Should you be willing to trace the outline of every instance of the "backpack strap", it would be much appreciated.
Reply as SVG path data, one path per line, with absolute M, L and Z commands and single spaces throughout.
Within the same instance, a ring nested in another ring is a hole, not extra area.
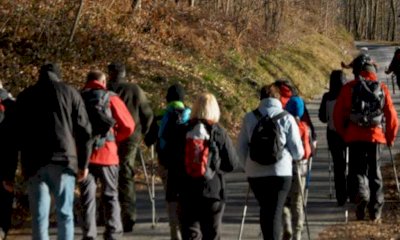
M 258 121 L 261 120 L 262 116 L 263 117 L 262 113 L 257 109 L 259 108 L 256 109 L 252 111 Z
M 289 114 L 288 112 L 284 110 L 285 111 L 283 111 L 275 116 L 273 117 L 272 118 L 273 121 L 275 122 L 286 115 Z

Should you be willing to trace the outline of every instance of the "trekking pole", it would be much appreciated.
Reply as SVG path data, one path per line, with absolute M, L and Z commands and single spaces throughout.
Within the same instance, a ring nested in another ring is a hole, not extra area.
M 350 147 L 346 146 L 345 151 L 345 159 L 346 163 L 345 167 L 345 172 L 346 182 L 348 182 L 349 168 L 349 148 Z M 348 221 L 348 209 L 346 209 L 345 212 L 345 222 L 347 225 Z M 348 189 L 348 191 L 351 190 L 352 189 Z M 348 196 L 350 193 L 348 192 Z
M 304 198 L 305 200 L 305 206 L 307 206 L 308 198 L 309 189 L 311 178 L 311 173 L 313 157 L 309 157 L 311 158 L 308 161 L 307 172 L 305 186 Z
M 250 193 L 250 186 L 249 184 L 247 191 L 245 201 L 244 208 L 243 208 L 241 224 L 239 233 L 238 240 L 241 240 L 242 238 L 244 226 L 246 214 L 247 212 L 248 201 Z
M 144 159 L 143 154 L 140 148 L 138 149 L 139 153 L 139 156 L 142 164 L 143 170 L 145 177 L 147 187 L 150 201 L 151 201 L 152 206 L 152 210 L 155 205 L 154 204 L 154 198 L 152 194 L 152 191 L 149 180 L 149 177 L 147 173 L 146 164 Z
M 155 160 L 154 149 L 154 145 L 151 145 L 150 149 L 151 165 L 151 188 L 152 196 L 153 200 L 151 201 L 152 205 L 152 228 L 154 229 L 156 226 L 156 212 L 155 193 L 155 176 L 156 178 L 155 170 L 155 166 L 154 162 Z
M 388 146 L 390 156 L 393 167 L 394 174 L 397 190 L 398 192 L 398 196 L 400 200 L 400 188 L 398 178 L 397 172 L 395 164 L 392 153 L 391 149 L 392 148 Z
M 296 160 L 295 166 L 296 164 L 297 172 L 297 176 L 300 188 L 300 193 L 301 195 L 303 208 L 306 225 L 307 232 L 308 238 L 310 240 L 311 240 L 311 238 L 309 226 L 307 214 L 306 203 L 304 193 L 303 191 L 304 187 L 301 177 L 300 169 L 299 165 Z
M 328 149 L 329 168 L 329 198 L 331 199 L 333 198 L 332 183 L 332 158 L 330 153 Z

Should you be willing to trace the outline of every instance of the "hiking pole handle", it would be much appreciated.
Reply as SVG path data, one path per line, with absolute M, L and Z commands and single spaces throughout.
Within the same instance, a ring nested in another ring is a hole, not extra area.
M 392 148 L 388 146 L 390 156 L 393 168 L 395 180 L 398 194 L 399 200 L 400 198 L 400 188 L 397 172 L 395 163 L 393 157 L 391 149 Z

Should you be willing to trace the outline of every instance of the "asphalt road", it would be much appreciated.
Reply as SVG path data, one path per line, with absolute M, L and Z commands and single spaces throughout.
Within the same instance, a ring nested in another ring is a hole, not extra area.
M 353 205 L 347 204 L 343 207 L 337 207 L 334 196 L 330 197 L 329 170 L 329 162 L 325 132 L 326 126 L 318 121 L 317 114 L 321 98 L 318 97 L 308 103 L 308 107 L 317 131 L 318 137 L 318 148 L 317 153 L 313 160 L 311 181 L 309 187 L 309 195 L 307 209 L 308 222 L 311 234 L 310 239 L 318 239 L 318 234 L 327 226 L 335 224 L 345 224 L 345 211 L 348 210 L 348 221 L 355 220 Z M 126 234 L 123 239 L 156 240 L 164 240 L 169 239 L 169 228 L 167 223 L 165 207 L 161 185 L 156 185 L 156 206 L 157 224 L 152 227 L 151 206 L 146 188 L 139 191 L 138 198 L 138 221 L 132 234 Z M 238 239 L 244 203 L 248 185 L 242 173 L 227 174 L 227 190 L 228 200 L 223 222 L 223 226 L 222 235 L 223 239 Z M 262 239 L 260 228 L 258 222 L 258 207 L 253 195 L 250 194 L 242 239 L 250 240 L 253 239 Z M 359 42 L 357 47 L 366 46 L 370 49 L 370 54 L 376 61 L 380 67 L 378 72 L 380 81 L 386 81 L 386 76 L 383 69 L 388 66 L 393 54 L 395 47 Z M 8 239 L 30 239 L 30 228 L 24 229 L 13 230 Z M 396 88 L 396 93 L 393 98 L 399 113 L 400 91 Z M 386 163 L 390 164 L 389 154 L 385 147 L 383 153 L 383 157 Z M 392 152 L 397 153 L 400 145 L 398 139 Z M 56 240 L 56 229 L 51 228 L 51 238 Z M 76 227 L 76 240 L 81 238 L 80 229 Z M 303 239 L 309 239 L 305 230 L 303 234 Z M 101 236 L 102 227 L 100 228 L 99 236 Z M 392 92 L 392 85 L 389 84 L 390 88 Z M 332 182 L 332 193 L 334 188 Z

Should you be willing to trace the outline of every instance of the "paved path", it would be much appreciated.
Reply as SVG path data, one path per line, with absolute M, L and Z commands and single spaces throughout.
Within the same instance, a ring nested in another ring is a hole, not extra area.
M 308 104 L 312 118 L 317 130 L 319 143 L 317 154 L 314 160 L 311 182 L 309 191 L 308 210 L 308 217 L 311 234 L 311 239 L 318 239 L 318 235 L 326 226 L 334 224 L 343 223 L 345 219 L 345 210 L 349 208 L 349 221 L 355 218 L 350 205 L 343 207 L 337 207 L 334 198 L 329 198 L 329 178 L 328 169 L 329 163 L 325 133 L 325 125 L 319 122 L 317 118 L 317 114 L 321 98 L 317 98 Z M 158 222 L 155 228 L 151 228 L 151 206 L 146 189 L 140 192 L 138 199 L 138 222 L 135 227 L 134 233 L 124 236 L 124 239 L 155 240 L 163 240 L 169 239 L 169 228 L 166 220 L 165 207 L 161 186 L 157 186 L 156 191 L 157 204 L 156 205 Z M 235 173 L 227 175 L 227 194 L 229 198 L 223 221 L 223 239 L 237 239 L 239 231 L 244 202 L 248 186 L 242 173 Z M 258 207 L 252 193 L 249 200 L 248 208 L 243 238 L 247 240 L 256 239 L 261 239 L 260 230 L 258 222 Z M 388 66 L 395 48 L 378 45 L 372 45 L 365 43 L 358 43 L 359 46 L 366 46 L 370 48 L 370 53 L 380 66 L 379 73 L 380 79 L 386 81 L 386 77 L 383 72 L 385 66 Z M 12 231 L 9 239 L 30 239 L 30 229 Z M 395 104 L 399 107 L 400 97 L 399 91 L 394 97 Z M 384 155 L 385 161 L 389 161 L 388 155 L 388 151 L 384 150 Z M 77 232 L 76 239 L 81 239 L 80 231 L 77 227 Z M 52 239 L 55 239 L 55 229 L 51 229 Z M 303 233 L 303 239 L 307 239 L 306 233 Z M 398 140 L 395 146 L 400 146 Z M 393 152 L 398 153 L 397 148 Z

